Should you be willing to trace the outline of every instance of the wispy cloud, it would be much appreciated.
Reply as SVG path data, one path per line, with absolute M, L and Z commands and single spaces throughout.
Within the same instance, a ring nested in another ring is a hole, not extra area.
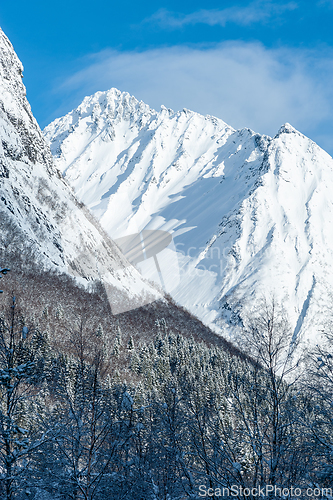
M 298 6 L 296 2 L 292 1 L 285 3 L 280 3 L 275 1 L 265 0 L 257 0 L 244 7 L 238 6 L 234 6 L 230 8 L 208 10 L 202 9 L 189 14 L 183 14 L 169 11 L 165 9 L 161 9 L 143 22 L 148 23 L 153 23 L 165 28 L 170 28 L 174 29 L 181 28 L 187 25 L 193 25 L 201 23 L 212 26 L 219 25 L 223 27 L 228 23 L 239 24 L 237 25 L 246 26 L 258 23 L 264 23 L 281 16 L 288 11 L 296 10 Z
M 176 110 L 186 107 L 198 112 L 217 116 L 236 128 L 249 127 L 256 131 L 273 136 L 284 122 L 289 122 L 333 153 L 333 92 L 331 84 L 333 77 L 333 54 L 286 49 L 270 50 L 258 43 L 245 43 L 227 42 L 211 48 L 176 47 L 150 50 L 142 52 L 122 52 L 107 50 L 89 57 L 83 63 L 84 67 L 57 87 L 57 92 L 63 95 L 64 107 L 58 110 L 58 116 L 71 109 L 86 95 L 113 87 L 126 91 L 157 109 L 163 104 Z
M 317 5 L 321 7 L 321 6 L 325 7 L 326 6 L 330 8 L 333 8 L 333 0 L 319 0 L 317 3 Z

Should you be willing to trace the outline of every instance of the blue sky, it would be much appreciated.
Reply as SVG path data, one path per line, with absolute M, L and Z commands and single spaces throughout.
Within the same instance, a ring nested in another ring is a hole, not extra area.
M 85 95 L 115 87 L 134 95 L 156 109 L 163 105 L 177 110 L 185 107 L 201 113 L 215 115 L 236 128 L 249 127 L 258 132 L 274 135 L 283 123 L 289 122 L 333 154 L 333 0 L 303 0 L 203 1 L 126 2 L 59 0 L 55 2 L 17 0 L 2 5 L 0 9 L 0 25 L 10 39 L 25 67 L 24 80 L 33 112 L 42 127 L 77 106 Z

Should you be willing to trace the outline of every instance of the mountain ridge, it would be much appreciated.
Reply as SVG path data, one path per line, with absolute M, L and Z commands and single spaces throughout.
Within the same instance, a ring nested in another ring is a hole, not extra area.
M 253 307 L 258 305 L 260 296 L 272 297 L 288 306 L 288 313 L 296 335 L 314 339 L 313 318 L 319 315 L 322 322 L 324 318 L 318 303 L 329 307 L 324 298 L 333 285 L 329 270 L 333 257 L 333 242 L 330 235 L 331 218 L 327 219 L 325 228 L 322 214 L 333 211 L 328 185 L 333 188 L 333 161 L 331 157 L 288 123 L 283 124 L 274 137 L 262 136 L 249 129 L 235 130 L 220 119 L 186 110 L 175 112 L 164 107 L 158 112 L 126 93 L 113 89 L 85 98 L 79 107 L 46 127 L 44 131 L 57 165 L 76 193 L 100 221 L 105 230 L 114 238 L 144 230 L 163 230 L 172 233 L 174 244 L 158 256 L 167 291 L 180 303 L 211 327 L 232 336 L 243 323 Z M 139 266 L 144 275 L 160 283 L 155 267 L 147 261 Z
M 82 283 L 87 283 L 101 278 L 109 289 L 111 305 L 116 313 L 129 306 L 129 301 L 141 304 L 162 296 L 153 287 L 143 280 L 139 273 L 129 264 L 118 248 L 106 234 L 83 205 L 78 202 L 72 189 L 64 179 L 55 165 L 50 150 L 34 117 L 26 97 L 26 91 L 22 81 L 23 67 L 6 35 L 0 29 L 0 173 L 0 194 L 2 258 L 10 259 L 9 254 L 19 252 L 23 255 L 27 255 L 27 259 L 36 258 L 40 266 L 74 275 Z

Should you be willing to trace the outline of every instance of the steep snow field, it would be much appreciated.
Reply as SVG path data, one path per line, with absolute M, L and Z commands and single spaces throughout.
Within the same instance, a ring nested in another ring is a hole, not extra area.
M 41 266 L 67 272 L 75 276 L 82 282 L 88 282 L 101 277 L 109 292 L 111 306 L 116 313 L 131 306 L 131 301 L 140 304 L 160 296 L 127 261 L 116 246 L 93 219 L 88 211 L 78 202 L 69 186 L 55 167 L 52 156 L 38 125 L 31 112 L 22 80 L 23 67 L 4 33 L 0 29 L 0 185 L 1 237 L 2 249 L 6 248 L 6 255 L 14 251 L 25 253 L 30 249 Z
M 167 247 L 145 256 L 136 264 L 144 276 L 153 280 L 206 323 L 219 331 L 223 330 L 233 334 L 251 309 L 263 298 L 274 298 L 286 307 L 296 335 L 314 339 L 315 332 L 322 327 L 329 310 L 332 286 L 333 242 L 332 212 L 333 208 L 333 161 L 330 156 L 288 124 L 284 125 L 273 139 L 246 129 L 236 131 L 219 119 L 185 110 L 176 113 L 163 107 L 158 113 L 128 94 L 112 89 L 86 98 L 77 109 L 50 124 L 44 131 L 57 165 L 77 195 L 100 221 L 103 227 L 125 252 L 124 242 L 140 232 L 143 248 L 148 231 L 161 230 L 172 234 L 172 240 Z

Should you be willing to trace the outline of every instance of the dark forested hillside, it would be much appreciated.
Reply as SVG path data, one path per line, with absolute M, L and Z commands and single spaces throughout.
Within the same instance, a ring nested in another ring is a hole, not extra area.
M 329 410 L 331 402 L 331 338 L 321 350 L 321 356 L 308 356 L 308 367 L 312 366 L 311 384 L 301 373 L 298 359 L 284 349 L 293 334 L 277 307 L 264 305 L 257 317 L 252 318 L 244 334 L 245 355 L 212 333 L 199 322 L 173 304 L 158 303 L 117 316 L 112 315 L 100 284 L 93 284 L 90 291 L 79 287 L 67 276 L 13 268 L 0 280 L 4 291 L 0 298 L 0 460 L 1 464 L 0 489 L 3 498 L 130 500 L 164 500 L 197 499 L 207 496 L 217 498 L 238 488 L 236 498 L 243 498 L 241 491 L 254 492 L 260 487 L 295 488 L 303 492 L 310 488 L 328 491 L 332 484 L 331 440 L 332 424 Z M 248 498 L 256 498 L 256 494 L 249 493 Z
M 33 320 L 38 317 L 38 324 L 46 330 L 52 330 L 52 341 L 56 343 L 63 342 L 73 325 L 81 323 L 86 324 L 93 329 L 100 325 L 110 339 L 114 338 L 120 328 L 126 341 L 131 335 L 136 341 L 143 340 L 150 340 L 161 331 L 170 332 L 203 341 L 208 345 L 216 345 L 240 356 L 245 356 L 240 350 L 222 337 L 213 332 L 199 320 L 178 305 L 169 297 L 135 309 L 116 315 L 112 314 L 109 299 L 102 284 L 98 279 L 91 281 L 89 287 L 80 286 L 75 279 L 65 274 L 49 271 L 43 271 L 35 265 L 33 255 L 29 250 L 22 252 L 6 252 L 0 252 L 3 259 L 11 270 L 1 284 L 5 294 L 1 297 L 3 305 L 15 294 L 25 315 Z

